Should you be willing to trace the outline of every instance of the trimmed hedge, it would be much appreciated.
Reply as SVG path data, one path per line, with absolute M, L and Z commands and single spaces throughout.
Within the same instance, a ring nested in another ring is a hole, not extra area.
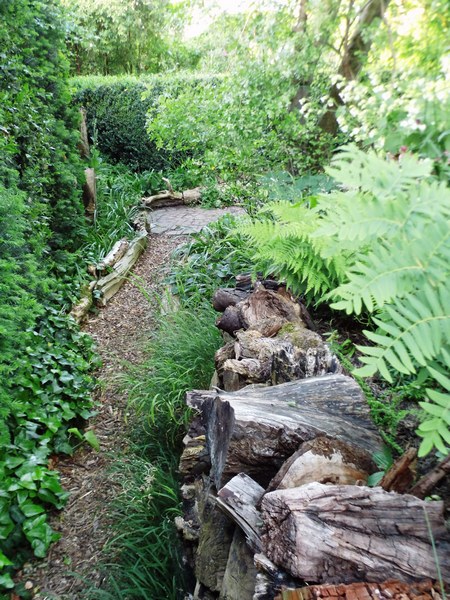
M 78 77 L 72 79 L 75 103 L 85 108 L 87 112 L 88 135 L 96 142 L 98 149 L 114 163 L 121 162 L 138 171 L 153 170 L 159 171 L 178 167 L 189 155 L 185 152 L 174 152 L 157 146 L 149 137 L 146 130 L 148 115 L 157 104 L 159 96 L 169 92 L 173 95 L 189 86 L 194 87 L 202 84 L 206 80 L 210 81 L 212 76 L 189 74 L 180 75 L 149 76 L 140 78 L 130 77 Z

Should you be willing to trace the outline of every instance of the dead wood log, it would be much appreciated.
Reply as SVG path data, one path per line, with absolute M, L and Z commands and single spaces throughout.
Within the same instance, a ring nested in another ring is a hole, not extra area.
M 92 168 L 86 168 L 84 172 L 85 174 L 85 182 L 83 186 L 83 192 L 82 197 L 85 210 L 85 214 L 88 219 L 93 220 L 95 216 L 96 208 L 96 183 L 95 170 Z
M 201 188 L 197 187 L 192 189 L 186 190 L 182 192 L 183 200 L 184 204 L 188 204 L 186 205 L 193 204 L 201 201 Z
M 165 190 L 151 196 L 142 198 L 142 203 L 143 207 L 151 209 L 162 208 L 162 207 L 171 206 L 184 205 L 183 194 L 176 192 Z
M 265 490 L 259 484 L 242 472 L 228 482 L 229 483 L 219 490 L 218 495 L 215 501 L 220 508 L 240 527 L 244 534 L 250 547 L 255 551 L 259 552 L 261 548 L 260 532 L 261 518 L 259 511 L 255 508 L 262 498 Z
M 257 572 L 253 559 L 253 552 L 249 549 L 244 536 L 240 529 L 236 528 L 229 552 L 227 564 L 223 580 L 219 600 L 253 600 Z
M 90 309 L 93 304 L 93 297 L 92 293 L 95 288 L 97 283 L 96 281 L 92 281 L 84 290 L 80 299 L 77 304 L 73 306 L 69 314 L 79 325 L 86 319 Z
M 201 197 L 201 189 L 197 188 L 186 190 L 183 192 L 175 192 L 172 187 L 171 189 L 159 192 L 151 196 L 142 198 L 141 202 L 143 207 L 149 209 L 163 208 L 169 206 L 177 206 L 185 204 L 189 204 L 200 201 Z
M 220 329 L 232 335 L 243 327 L 243 321 L 242 321 L 239 309 L 236 306 L 230 305 L 225 310 L 221 317 L 218 318 L 216 322 L 216 326 Z
M 243 300 L 248 297 L 250 291 L 245 291 L 233 288 L 220 288 L 214 293 L 212 301 L 213 307 L 216 311 L 220 312 L 224 312 L 228 306 L 235 306 L 239 302 Z
M 97 273 L 99 277 L 104 275 L 108 268 L 110 268 L 120 260 L 124 255 L 128 249 L 130 244 L 128 240 L 122 239 L 115 243 L 110 251 L 95 267 Z
M 430 580 L 426 580 L 416 583 L 407 583 L 394 580 L 378 583 L 370 583 L 364 582 L 348 584 L 330 585 L 317 585 L 309 586 L 293 589 L 284 589 L 281 595 L 276 596 L 275 600 L 319 600 L 323 599 L 332 600 L 378 600 L 382 599 L 391 600 L 442 600 L 441 591 L 438 583 L 434 583 Z
M 319 436 L 313 440 L 305 443 L 286 461 L 270 483 L 266 491 L 299 487 L 312 482 L 340 484 L 365 484 L 369 475 L 376 470 L 376 466 L 368 452 L 360 448 L 337 439 L 333 439 L 323 436 Z
M 424 511 L 427 513 L 442 575 L 445 581 L 450 580 L 450 541 L 443 517 L 443 502 L 426 503 L 410 495 L 402 495 L 376 488 L 311 483 L 298 488 L 274 491 L 265 495 L 262 501 L 262 515 L 266 533 L 262 538 L 265 551 L 270 560 L 286 569 L 295 576 L 308 581 L 331 583 L 349 583 L 362 580 L 381 581 L 394 577 L 407 582 L 420 580 L 428 577 L 437 579 L 437 572 Z
M 409 493 L 419 498 L 425 498 L 443 478 L 450 474 L 450 454 L 445 458 L 433 469 L 419 480 L 409 491 Z
M 147 234 L 140 234 L 130 242 L 128 249 L 125 253 L 116 263 L 112 268 L 112 272 L 98 280 L 97 285 L 97 289 L 100 294 L 98 302 L 99 306 L 105 306 L 111 297 L 113 297 L 125 282 L 128 274 L 147 245 Z
M 286 459 L 294 453 L 303 442 L 313 439 L 320 435 L 327 435 L 362 448 L 371 453 L 381 450 L 382 442 L 371 420 L 368 407 L 361 389 L 352 378 L 341 375 L 320 376 L 269 387 L 253 387 L 233 393 L 206 391 L 192 391 L 187 394 L 187 404 L 202 411 L 212 468 L 212 478 L 218 490 L 233 476 L 245 472 L 263 486 L 267 485 Z
M 416 448 L 409 448 L 388 470 L 384 475 L 379 484 L 384 490 L 402 493 L 406 492 L 411 486 L 415 478 L 416 473 L 415 468 L 416 464 L 417 452 Z

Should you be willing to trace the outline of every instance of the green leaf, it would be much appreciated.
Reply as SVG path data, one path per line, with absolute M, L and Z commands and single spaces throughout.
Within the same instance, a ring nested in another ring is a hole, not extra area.
M 101 450 L 100 449 L 100 445 L 98 440 L 93 430 L 89 430 L 84 433 L 84 438 L 87 443 L 93 448 L 97 451 Z

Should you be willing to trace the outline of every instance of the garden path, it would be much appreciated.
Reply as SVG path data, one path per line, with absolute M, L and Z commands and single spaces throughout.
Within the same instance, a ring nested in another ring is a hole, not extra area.
M 106 307 L 91 315 L 84 329 L 95 339 L 103 364 L 98 373 L 99 389 L 97 393 L 98 413 L 89 425 L 94 431 L 100 443 L 100 452 L 83 446 L 71 457 L 55 457 L 53 466 L 60 470 L 63 487 L 71 493 L 66 508 L 51 516 L 50 523 L 55 530 L 61 533 L 61 539 L 51 547 L 49 554 L 44 560 L 26 564 L 16 578 L 36 600 L 80 600 L 88 587 L 101 588 L 103 574 L 99 567 L 103 549 L 111 535 L 108 505 L 113 497 L 120 493 L 121 485 L 110 471 L 113 463 L 126 449 L 130 425 L 126 391 L 120 389 L 119 382 L 120 374 L 128 364 L 139 365 L 143 359 L 143 346 L 149 332 L 155 325 L 154 317 L 158 306 L 158 299 L 164 291 L 164 278 L 173 250 L 187 239 L 186 235 L 197 231 L 226 213 L 244 212 L 236 207 L 210 210 L 184 206 L 158 209 L 151 213 L 152 230 L 147 248 L 134 269 L 134 278 L 123 286 Z

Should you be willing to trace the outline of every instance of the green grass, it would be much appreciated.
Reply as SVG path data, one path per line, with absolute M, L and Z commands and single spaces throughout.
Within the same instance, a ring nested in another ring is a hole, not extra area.
M 147 359 L 140 365 L 129 370 L 122 382 L 129 395 L 130 408 L 134 408 L 131 425 L 132 436 L 130 449 L 115 462 L 112 476 L 120 485 L 121 491 L 113 501 L 110 514 L 113 525 L 113 535 L 106 551 L 107 558 L 101 567 L 108 576 L 104 589 L 90 589 L 85 597 L 90 600 L 138 600 L 159 599 L 176 600 L 183 597 L 184 579 L 181 561 L 181 547 L 173 524 L 175 516 L 181 513 L 176 472 L 181 448 L 181 441 L 191 414 L 184 402 L 185 392 L 191 389 L 208 387 L 214 368 L 214 352 L 221 344 L 221 337 L 214 325 L 215 313 L 209 305 L 201 304 L 194 309 L 184 308 L 170 314 L 160 316 L 159 325 L 149 344 Z

